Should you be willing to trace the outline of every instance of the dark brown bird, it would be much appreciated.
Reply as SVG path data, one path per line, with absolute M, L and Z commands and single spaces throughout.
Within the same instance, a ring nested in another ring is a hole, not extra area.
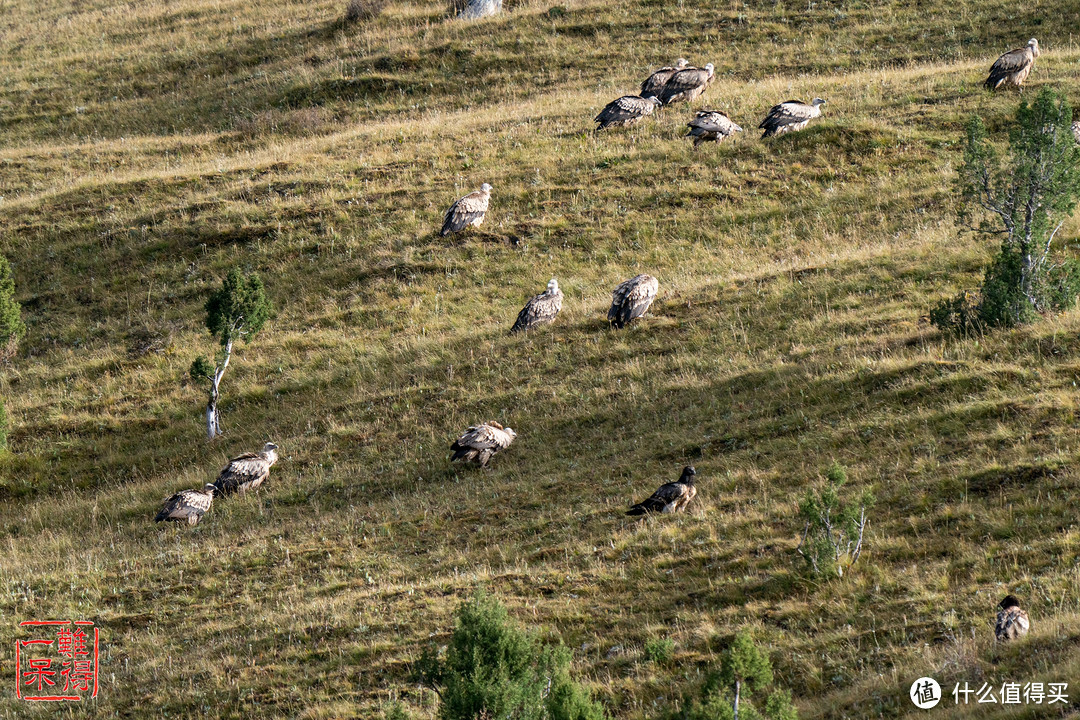
M 662 103 L 655 97 L 646 98 L 628 95 L 620 97 L 606 105 L 594 119 L 598 124 L 597 131 L 610 127 L 629 126 L 652 114 L 655 109 Z
M 1012 50 L 1000 56 L 993 65 L 984 84 L 987 90 L 993 91 L 1001 88 L 1010 86 L 1019 88 L 1027 78 L 1034 66 L 1035 59 L 1040 56 L 1037 38 L 1032 38 L 1025 47 Z
M 692 102 L 702 95 L 715 76 L 713 63 L 709 63 L 703 68 L 687 68 L 674 73 L 671 78 L 665 85 L 658 97 L 663 105 L 667 105 L 677 102 Z
M 470 226 L 480 227 L 488 210 L 492 186 L 485 182 L 478 191 L 472 192 L 453 203 L 444 215 L 444 222 L 439 235 L 444 237 L 452 233 L 460 232 Z
M 609 322 L 616 328 L 623 328 L 627 323 L 645 314 L 656 297 L 658 290 L 658 282 L 656 278 L 647 274 L 641 274 L 621 283 L 615 288 L 612 294 L 612 303 L 607 316 Z
M 687 124 L 689 131 L 686 137 L 693 137 L 694 148 L 703 142 L 710 141 L 720 143 L 727 137 L 733 135 L 738 132 L 742 132 L 742 128 L 736 124 L 724 113 L 716 111 L 704 110 L 697 112 L 695 118 Z
M 758 127 L 764 130 L 762 138 L 765 138 L 801 130 L 805 128 L 811 119 L 818 118 L 821 114 L 820 106 L 826 104 L 826 101 L 820 98 L 814 98 L 811 103 L 807 104 L 797 100 L 790 100 L 772 107 L 766 117 Z
M 664 67 L 654 72 L 642 83 L 641 87 L 640 96 L 644 98 L 659 96 L 664 87 L 675 73 L 688 67 L 688 60 L 681 58 L 676 61 L 674 67 Z
M 563 294 L 559 288 L 556 278 L 552 278 L 549 282 L 545 292 L 530 299 L 520 312 L 510 332 L 511 333 L 526 331 L 538 326 L 553 323 L 561 309 Z
M 1008 594 L 999 604 L 995 627 L 995 637 L 1000 642 L 1006 642 L 1014 640 L 1027 634 L 1030 628 L 1030 621 L 1027 612 L 1019 607 L 1019 603 L 1016 597 Z
M 269 475 L 270 469 L 278 460 L 277 445 L 268 441 L 260 453 L 244 453 L 234 458 L 223 468 L 214 484 L 217 489 L 218 495 L 223 497 L 236 493 L 244 494 L 249 491 L 253 491 L 259 488 Z
M 501 424 L 492 421 L 476 426 L 471 426 L 450 446 L 453 452 L 452 461 L 462 460 L 467 463 L 472 462 L 478 463 L 482 467 L 486 467 L 492 456 L 508 447 L 516 437 L 514 430 L 508 427 L 504 428 Z
M 196 525 L 210 508 L 216 488 L 213 484 L 207 483 L 202 490 L 189 489 L 178 492 L 165 500 L 162 508 L 155 518 L 155 522 L 169 521 L 178 522 L 185 522 L 190 526 Z
M 693 500 L 697 493 L 694 481 L 697 472 L 692 466 L 685 466 L 679 481 L 662 485 L 654 494 L 644 501 L 631 506 L 626 514 L 633 516 L 651 513 L 672 513 L 681 511 Z

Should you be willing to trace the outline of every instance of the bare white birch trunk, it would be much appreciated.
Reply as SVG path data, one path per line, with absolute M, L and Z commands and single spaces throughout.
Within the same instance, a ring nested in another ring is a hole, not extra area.
M 206 411 L 207 434 L 208 440 L 213 440 L 221 434 L 219 422 L 218 402 L 219 398 L 219 386 L 230 361 L 233 343 L 230 339 L 226 344 L 224 352 L 224 359 L 216 369 L 212 381 L 210 396 Z

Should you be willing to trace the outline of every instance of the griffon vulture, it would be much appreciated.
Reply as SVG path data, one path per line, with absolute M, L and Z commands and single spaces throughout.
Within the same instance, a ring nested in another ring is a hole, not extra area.
M 627 95 L 619 98 L 607 104 L 593 120 L 598 123 L 597 131 L 614 126 L 629 126 L 652 114 L 656 107 L 660 106 L 660 100 L 654 97 L 645 98 Z
M 680 58 L 676 62 L 674 67 L 664 67 L 654 72 L 642 83 L 641 87 L 640 96 L 644 98 L 655 97 L 660 94 L 667 83 L 675 73 L 688 67 L 688 60 Z
M 703 68 L 688 68 L 674 73 L 671 78 L 665 85 L 659 96 L 661 103 L 665 105 L 681 101 L 692 102 L 701 96 L 714 77 L 714 65 L 710 63 Z
M 621 328 L 631 321 L 645 314 L 656 297 L 658 290 L 658 280 L 653 276 L 646 274 L 640 274 L 620 284 L 612 292 L 612 304 L 607 316 L 609 322 L 616 328 Z
M 1012 50 L 1000 56 L 994 63 L 984 84 L 987 90 L 993 91 L 1005 86 L 1013 86 L 1019 88 L 1026 79 L 1033 68 L 1035 60 L 1040 54 L 1037 39 L 1031 38 L 1025 47 Z
M 555 277 L 549 281 L 545 292 L 531 298 L 520 312 L 510 332 L 514 333 L 529 330 L 535 327 L 552 323 L 561 309 L 563 294 Z
M 178 492 L 166 499 L 161 510 L 155 518 L 155 522 L 169 521 L 180 522 L 185 522 L 190 526 L 196 525 L 211 506 L 216 489 L 215 485 L 208 483 L 201 490 L 191 489 Z
M 217 490 L 218 495 L 224 497 L 238 492 L 242 495 L 249 491 L 253 491 L 259 488 L 269 475 L 270 469 L 278 460 L 277 445 L 268 441 L 260 453 L 244 453 L 234 458 L 223 468 L 214 484 Z
M 489 203 L 492 186 L 485 182 L 478 191 L 472 192 L 453 203 L 445 213 L 443 225 L 439 235 L 444 237 L 453 232 L 459 232 L 470 226 L 479 227 L 483 222 Z
M 995 627 L 995 637 L 1000 642 L 1005 642 L 1013 640 L 1027 634 L 1030 628 L 1030 622 L 1027 612 L 1019 607 L 1019 603 L 1016 597 L 1009 594 L 999 605 Z
M 467 462 L 476 462 L 482 467 L 486 467 L 492 456 L 509 446 L 516 437 L 516 433 L 509 427 L 505 428 L 497 422 L 492 421 L 476 426 L 471 426 L 450 446 L 453 452 L 452 461 L 463 460 Z
M 656 512 L 669 513 L 682 511 L 693 500 L 697 493 L 694 483 L 696 471 L 692 466 L 686 466 L 683 470 L 679 481 L 662 485 L 655 493 L 643 502 L 635 504 L 627 511 L 626 515 L 639 515 Z
M 809 121 L 820 116 L 821 112 L 820 106 L 826 103 L 825 99 L 815 98 L 809 105 L 797 100 L 790 100 L 772 107 L 766 117 L 758 127 L 764 130 L 763 138 L 801 130 L 806 127 Z
M 695 118 L 687 124 L 689 131 L 686 137 L 692 137 L 694 148 L 703 142 L 711 141 L 719 143 L 729 136 L 742 131 L 741 127 L 736 124 L 723 112 L 702 110 L 697 112 Z

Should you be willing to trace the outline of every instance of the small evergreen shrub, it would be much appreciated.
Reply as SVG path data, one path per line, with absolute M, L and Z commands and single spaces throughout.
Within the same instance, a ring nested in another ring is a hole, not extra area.
M 756 646 L 748 632 L 744 630 L 738 632 L 724 653 L 719 671 L 711 671 L 695 696 L 689 695 L 684 697 L 681 709 L 668 715 L 670 720 L 732 720 L 737 717 L 741 720 L 798 720 L 797 711 L 786 688 L 774 688 L 760 705 L 753 698 L 773 685 L 774 678 L 769 657 Z
M 839 495 L 848 478 L 843 467 L 834 462 L 827 471 L 825 485 L 817 491 L 809 490 L 800 506 L 799 515 L 804 522 L 803 538 L 796 550 L 806 563 L 808 570 L 815 576 L 843 575 L 858 559 L 861 553 L 867 521 L 867 510 L 873 505 L 873 498 L 869 491 L 864 492 L 856 502 L 846 502 Z
M 8 361 L 15 355 L 19 341 L 24 334 L 26 329 L 21 317 L 21 305 L 14 299 L 15 289 L 14 280 L 9 263 L 5 257 L 0 256 L 0 361 Z
M 428 648 L 416 665 L 416 679 L 434 690 L 441 699 L 438 717 L 444 720 L 474 720 L 481 717 L 493 720 L 603 720 L 606 716 L 600 705 L 591 700 L 587 691 L 572 680 L 569 673 L 571 655 L 565 647 L 543 647 L 534 635 L 513 626 L 505 609 L 497 600 L 481 593 L 457 608 L 455 629 L 443 658 L 435 648 Z
M 666 664 L 672 660 L 674 652 L 674 642 L 669 638 L 656 638 L 646 642 L 644 650 L 646 657 L 651 661 L 658 664 Z

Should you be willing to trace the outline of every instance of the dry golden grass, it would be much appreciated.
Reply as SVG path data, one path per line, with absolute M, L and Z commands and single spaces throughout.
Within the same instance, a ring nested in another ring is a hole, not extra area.
M 1036 35 L 1046 50 L 1030 80 L 1078 98 L 1079 20 L 1068 3 L 792 3 L 526 2 L 476 25 L 444 21 L 444 2 L 392 3 L 373 21 L 343 26 L 341 2 L 12 2 L 5 7 L 0 120 L 0 239 L 15 272 L 30 334 L 0 384 L 12 420 L 11 453 L 0 460 L 0 647 L 11 647 L 19 619 L 82 615 L 103 627 L 102 691 L 95 705 L 63 709 L 71 717 L 376 717 L 386 701 L 400 697 L 420 717 L 434 716 L 434 696 L 409 684 L 409 662 L 449 630 L 453 607 L 482 584 L 500 596 L 518 619 L 574 647 L 576 668 L 619 719 L 655 717 L 717 657 L 718 638 L 750 625 L 806 718 L 907 717 L 909 682 L 924 673 L 952 682 L 1071 680 L 1080 669 L 1077 437 L 1080 315 L 1072 313 L 1022 329 L 964 341 L 943 339 L 920 319 L 938 298 L 975 284 L 992 245 L 954 227 L 951 185 L 964 118 L 978 111 L 998 133 L 1015 111 L 1016 94 L 986 95 L 977 87 L 993 56 Z M 834 458 L 879 496 L 864 557 L 844 581 L 807 582 L 795 562 L 797 500 Z M 238 350 L 223 386 L 224 441 L 202 441 L 202 395 L 183 378 L 194 355 L 211 351 L 201 305 L 232 265 L 259 270 L 278 309 L 266 332 Z M 682 55 L 721 68 L 704 104 L 726 111 L 748 131 L 734 143 L 694 150 L 680 137 L 691 108 L 669 107 L 634 129 L 592 135 L 590 117 L 655 67 Z M 211 480 L 227 457 L 271 438 L 284 454 L 259 496 L 218 503 L 196 529 L 153 526 L 151 518 L 164 495 Z M 482 418 L 512 424 L 520 439 L 485 472 L 448 466 L 446 449 L 458 430 Z M 622 517 L 623 508 L 690 463 L 699 469 L 701 494 L 688 515 L 639 521 Z M 649 317 L 620 333 L 602 320 L 614 284 L 644 270 L 658 276 L 662 291 Z M 804 133 L 763 144 L 751 130 L 773 102 L 825 96 L 825 116 Z M 446 204 L 485 181 L 494 184 L 493 208 L 482 230 L 444 241 L 434 236 Z M 567 297 L 557 324 L 525 337 L 505 336 L 519 308 L 555 274 Z M 1011 649 L 994 647 L 990 619 L 1006 590 L 1020 595 L 1034 619 L 1033 636 Z M 0 717 L 52 717 L 57 709 L 28 707 L 0 691 Z M 643 648 L 658 637 L 675 641 L 671 664 L 650 663 Z M 951 708 L 938 717 L 1022 717 L 998 707 Z

